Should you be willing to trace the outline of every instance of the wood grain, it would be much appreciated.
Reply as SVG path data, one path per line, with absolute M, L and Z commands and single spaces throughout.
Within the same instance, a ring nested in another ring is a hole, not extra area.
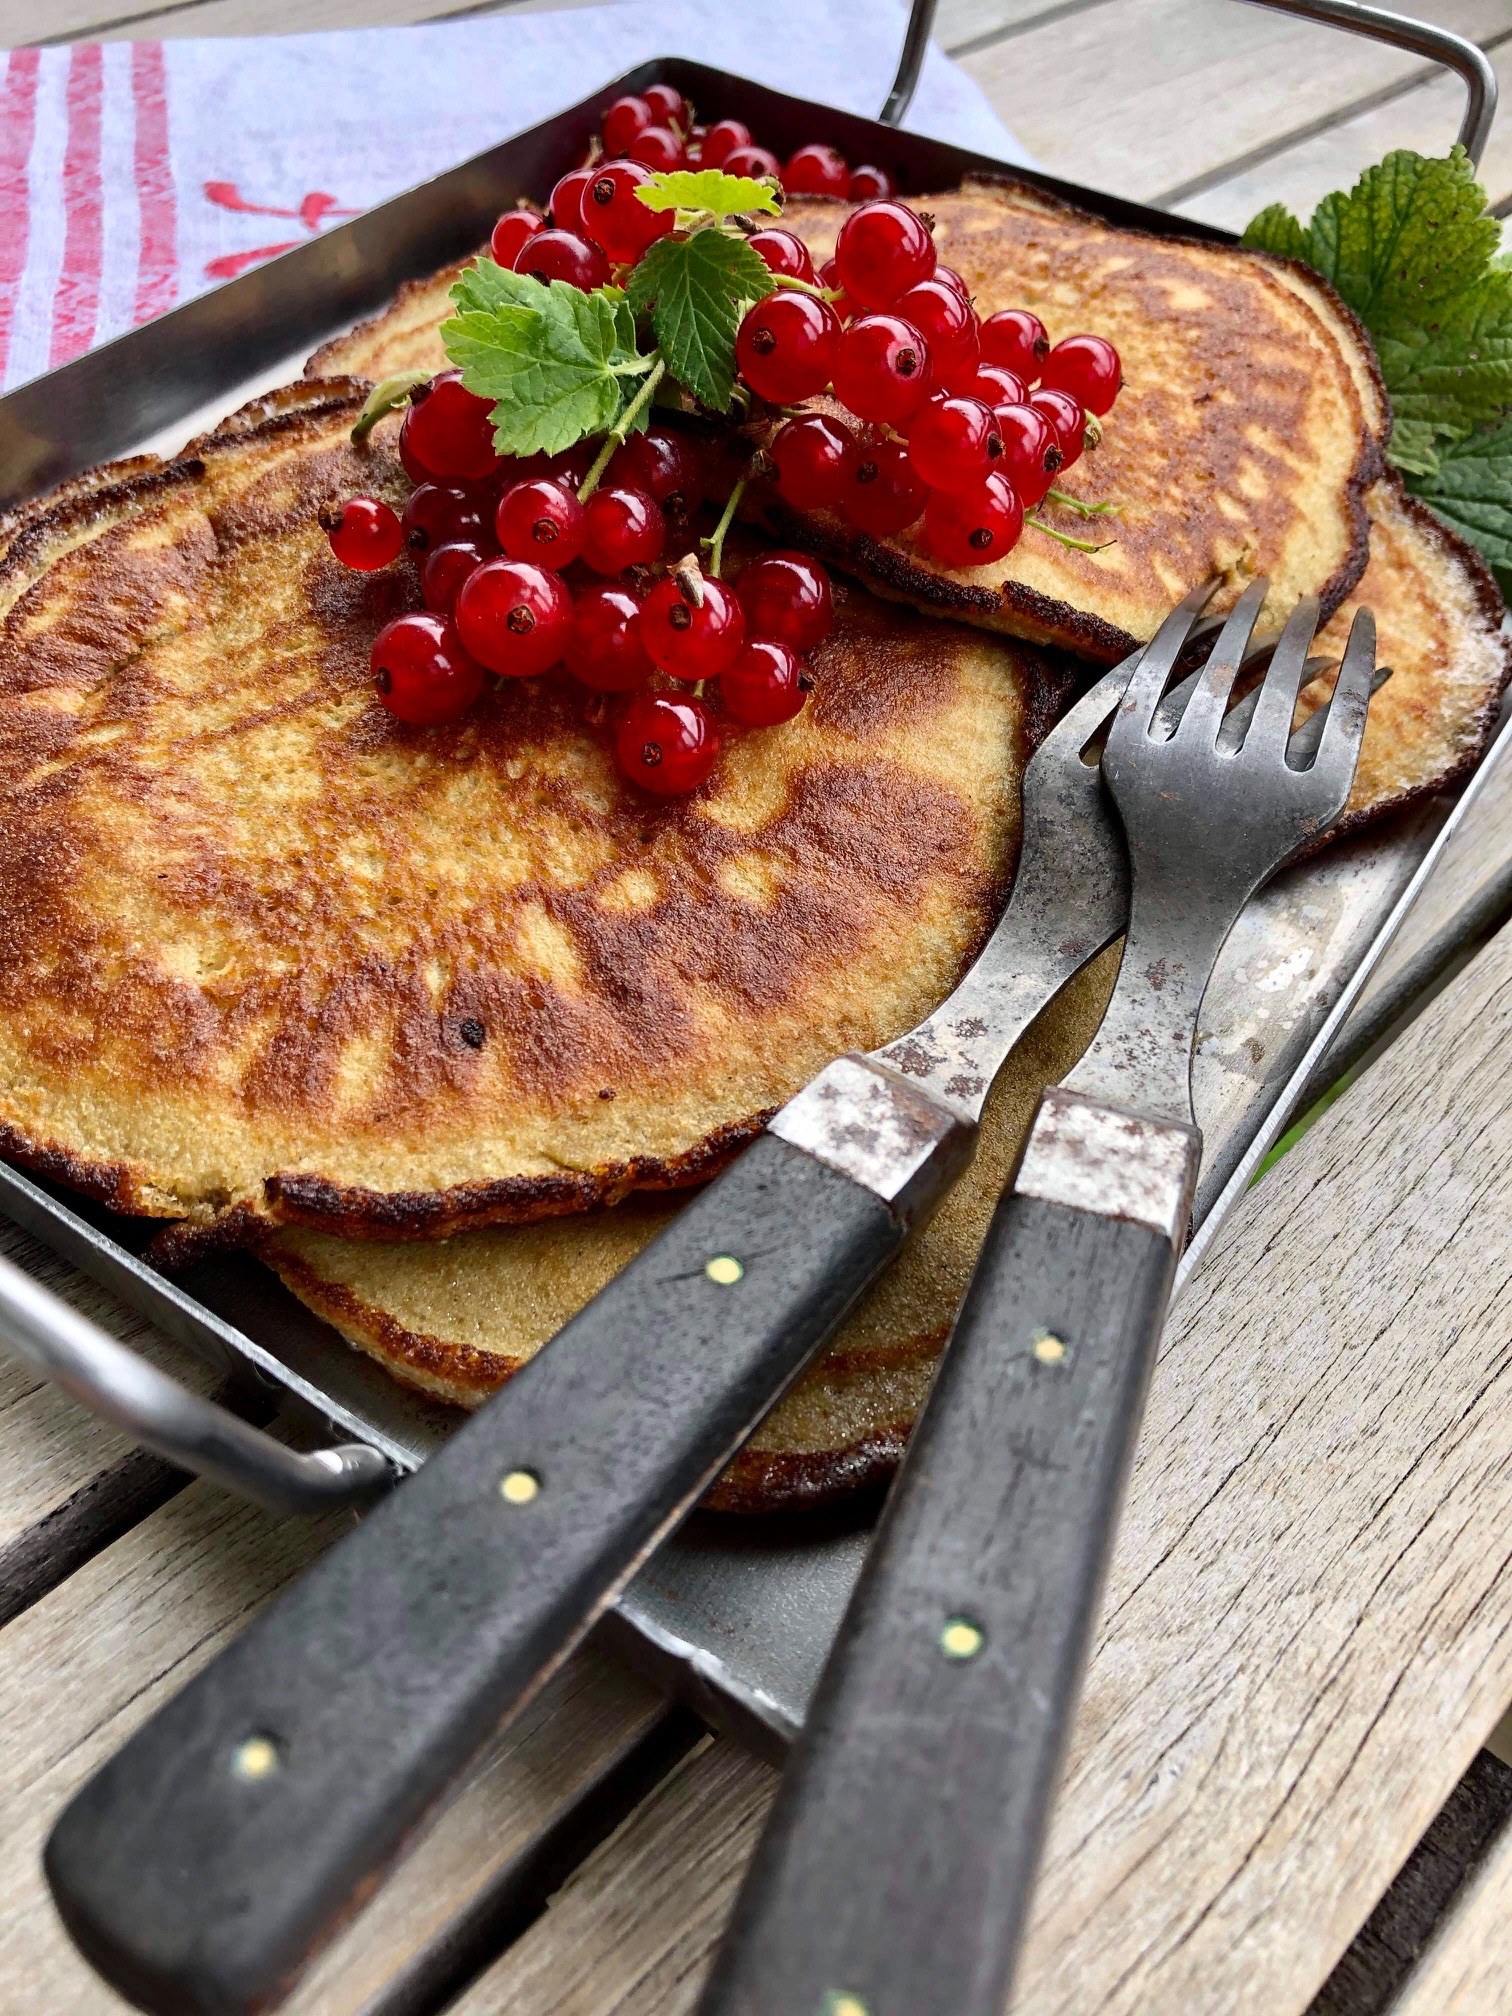
M 81 1782 L 273 1595 L 351 1522 L 346 1512 L 309 1522 L 281 1521 L 196 1483 L 0 1632 L 0 1722 L 8 1736 L 0 1762 L 0 1809 L 8 1818 L 0 1843 L 0 2006 L 103 2016 L 126 2006 L 84 1966 L 65 1936 L 46 1894 L 39 1862 L 42 1841 L 62 1806 Z M 441 1821 L 286 2007 L 300 2016 L 354 2016 L 398 1981 L 422 1978 L 444 1966 L 450 1927 L 471 1905 L 488 1900 L 529 1845 L 667 1716 L 659 1695 L 594 1653 L 574 1659 L 519 1721 L 493 1745 Z
M 1512 1094 L 1504 1059 L 1512 1028 L 1512 930 L 1497 939 L 1246 1201 L 1189 1287 L 1168 1332 L 1026 1949 L 1015 2016 L 1252 2008 L 1287 2016 L 1304 2010 L 1512 1697 L 1512 1464 L 1506 1431 L 1512 1384 Z M 460 2006 L 468 2014 L 607 2016 L 686 2008 L 756 1826 L 763 1779 L 742 1777 L 690 1798 L 666 1875 L 632 1823 Z

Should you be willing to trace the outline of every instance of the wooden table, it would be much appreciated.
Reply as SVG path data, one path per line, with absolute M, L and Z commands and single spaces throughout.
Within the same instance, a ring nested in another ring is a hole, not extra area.
M 1512 1770 L 1485 1746 L 1512 1698 L 1512 1279 L 1512 926 L 1512 777 L 1493 784 L 1358 1012 L 1375 1061 L 1235 1214 L 1174 1312 L 1155 1387 L 1015 2002 L 1017 2016 L 1262 2011 L 1268 2016 L 1482 2016 L 1512 2005 Z M 689 2008 L 773 1788 L 773 1773 L 591 1649 L 576 1658 L 479 1764 L 455 1806 L 287 2006 L 302 2016 L 669 2016 Z M 0 1354 L 0 2009 L 66 2016 L 122 2011 L 62 1936 L 42 1884 L 38 1850 L 54 1815 L 87 1774 L 343 1527 L 278 1521 L 170 1472 Z M 1391 51 L 1219 0 L 944 0 L 938 33 L 1047 168 L 1228 226 L 1279 196 L 1304 209 L 1395 144 L 1442 149 L 1459 120 L 1460 88 Z M 491 10 L 444 0 L 51 0 L 0 0 L 0 43 L 88 34 L 175 35 L 394 22 Z M 153 1359 L 211 1383 L 167 1343 L 17 1231 L 2 1230 L 0 1245 Z M 1481 40 L 1508 77 L 1509 0 L 1418 0 L 1418 9 Z M 1512 211 L 1512 115 L 1492 138 L 1484 170 L 1494 204 Z

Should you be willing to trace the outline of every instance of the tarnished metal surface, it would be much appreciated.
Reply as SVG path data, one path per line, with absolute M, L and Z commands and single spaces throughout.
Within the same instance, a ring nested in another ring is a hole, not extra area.
M 884 1200 L 907 1225 L 926 1215 L 969 1160 L 975 1138 L 975 1126 L 929 1095 L 871 1059 L 851 1054 L 834 1061 L 776 1115 L 769 1131 L 851 1178 Z
M 1196 1127 L 1103 1103 L 1059 1086 L 1046 1091 L 1031 1129 L 1013 1187 L 1016 1193 L 1101 1215 L 1147 1224 L 1173 1242 L 1184 1237 L 1193 1201 L 1201 1144 Z

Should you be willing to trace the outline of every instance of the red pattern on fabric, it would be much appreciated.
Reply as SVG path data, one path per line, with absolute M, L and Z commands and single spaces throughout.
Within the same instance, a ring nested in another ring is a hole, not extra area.
M 215 206 L 235 213 L 297 219 L 310 235 L 316 235 L 328 219 L 352 217 L 361 213 L 357 210 L 341 207 L 334 196 L 322 191 L 313 191 L 306 194 L 295 208 L 258 204 L 243 197 L 237 183 L 212 180 L 203 184 L 203 194 Z M 302 241 L 292 240 L 218 256 L 207 263 L 204 270 L 208 278 L 219 280 L 232 279 L 259 263 L 293 249 Z
M 174 306 L 178 290 L 177 205 L 170 158 L 166 74 L 162 42 L 145 40 L 131 45 L 131 75 L 135 118 L 134 169 L 140 216 L 139 260 L 133 319 L 139 324 Z
M 0 383 L 6 367 L 18 289 L 26 261 L 30 234 L 28 164 L 34 137 L 40 49 L 24 48 L 10 51 L 6 71 L 4 97 L 0 109 Z
M 51 369 L 87 350 L 93 343 L 98 312 L 103 250 L 103 195 L 101 165 L 101 117 L 103 90 L 103 52 L 100 44 L 80 43 L 71 50 L 66 100 L 68 126 L 62 178 L 65 225 L 63 255 L 54 315 L 49 364 Z

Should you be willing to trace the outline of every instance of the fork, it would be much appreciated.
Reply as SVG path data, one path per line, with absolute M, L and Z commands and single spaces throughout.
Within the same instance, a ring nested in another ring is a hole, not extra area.
M 1309 598 L 1290 617 L 1240 736 L 1224 712 L 1267 586 L 1259 580 L 1237 602 L 1172 732 L 1159 719 L 1171 654 L 1151 648 L 1129 682 L 1108 736 L 1101 768 L 1128 838 L 1133 901 L 1118 982 L 1097 1038 L 1067 1080 L 1044 1093 L 1013 1183 L 999 1206 L 951 1339 L 738 1902 L 699 2016 L 1001 2016 L 1178 1254 L 1187 1229 L 1200 1149 L 1189 1072 L 1202 995 L 1230 928 L 1257 888 L 1337 819 L 1351 787 L 1372 688 L 1375 625 L 1367 610 L 1356 615 L 1330 704 L 1293 736 L 1294 708 L 1319 610 Z

